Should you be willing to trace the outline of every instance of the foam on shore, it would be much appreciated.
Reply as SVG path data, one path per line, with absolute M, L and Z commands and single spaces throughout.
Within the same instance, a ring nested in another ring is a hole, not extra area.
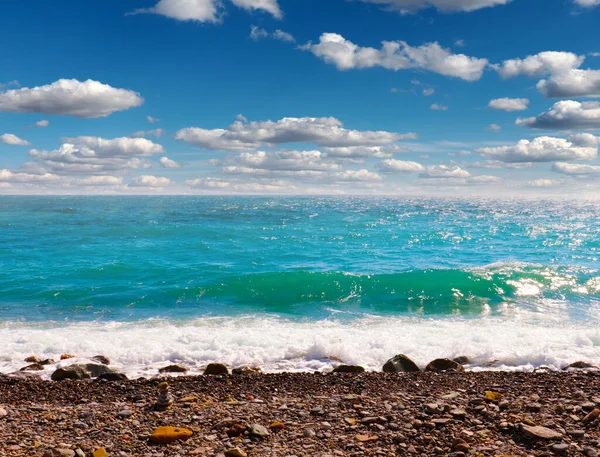
M 351 320 L 296 321 L 274 317 L 246 317 L 230 318 L 203 318 L 187 321 L 160 320 L 156 319 L 134 322 L 41 323 L 7 322 L 0 324 L 0 373 L 13 372 L 27 364 L 22 360 L 31 355 L 56 359 L 63 353 L 75 354 L 83 358 L 101 354 L 110 357 L 113 366 L 131 377 L 156 375 L 159 367 L 179 362 L 190 368 L 190 374 L 200 373 L 205 365 L 215 360 L 231 367 L 246 365 L 259 366 L 266 372 L 328 370 L 338 364 L 337 358 L 345 363 L 362 365 L 368 370 L 379 371 L 386 360 L 397 353 L 405 353 L 423 366 L 434 358 L 466 355 L 473 361 L 472 370 L 483 369 L 490 361 L 497 361 L 492 368 L 510 371 L 529 371 L 541 366 L 549 366 L 559 369 L 570 363 L 580 360 L 600 365 L 600 329 L 591 323 L 575 323 L 556 319 L 542 320 L 495 318 L 461 319 L 435 319 L 368 316 Z M 75 359 L 46 367 L 43 376 L 48 378 L 57 365 L 75 363 Z

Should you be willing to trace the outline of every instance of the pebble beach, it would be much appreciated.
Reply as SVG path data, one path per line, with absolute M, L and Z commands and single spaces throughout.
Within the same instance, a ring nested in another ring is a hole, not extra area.
M 353 373 L 297 373 L 182 376 L 162 376 L 151 379 L 112 381 L 94 379 L 45 381 L 33 376 L 0 376 L 0 456 L 80 457 L 133 456 L 216 456 L 220 457 L 267 456 L 279 457 L 388 456 L 534 456 L 559 455 L 596 456 L 600 447 L 600 372 L 594 370 L 542 371 L 532 373 L 483 372 Z M 171 404 L 157 409 L 159 386 L 167 389 Z M 172 427 L 164 440 L 160 427 Z

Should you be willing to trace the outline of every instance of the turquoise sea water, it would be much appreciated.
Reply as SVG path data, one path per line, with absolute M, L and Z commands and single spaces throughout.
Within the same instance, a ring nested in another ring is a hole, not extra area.
M 118 334 L 124 343 L 111 342 L 124 363 L 131 363 L 137 342 L 151 336 L 177 349 L 174 353 L 159 352 L 139 364 L 162 360 L 206 361 L 219 357 L 280 367 L 277 362 L 302 359 L 286 367 L 306 368 L 307 360 L 323 361 L 335 347 L 319 347 L 318 338 L 336 335 L 329 345 L 344 344 L 345 338 L 380 338 L 382 354 L 371 362 L 376 366 L 388 347 L 392 353 L 414 343 L 396 343 L 414 332 L 414 339 L 437 328 L 445 342 L 430 349 L 472 350 L 478 344 L 463 333 L 468 328 L 481 330 L 482 357 L 495 357 L 505 350 L 486 340 L 486 327 L 513 329 L 548 329 L 548 345 L 559 334 L 584 352 L 559 354 L 557 348 L 548 348 L 542 361 L 516 355 L 519 343 L 513 334 L 509 358 L 514 365 L 552 363 L 578 356 L 600 362 L 598 319 L 600 315 L 600 204 L 596 202 L 495 200 L 226 197 L 3 197 L 0 201 L 0 329 L 6 353 L 0 349 L 0 360 L 11 366 L 15 357 L 33 351 L 51 354 L 77 346 L 84 352 L 103 349 L 97 345 Z M 289 343 L 285 354 L 272 355 L 268 346 L 279 338 Z M 64 337 L 67 328 L 71 335 L 84 334 L 92 343 Z M 246 329 L 248 342 L 238 337 Z M 239 338 L 225 336 L 228 328 Z

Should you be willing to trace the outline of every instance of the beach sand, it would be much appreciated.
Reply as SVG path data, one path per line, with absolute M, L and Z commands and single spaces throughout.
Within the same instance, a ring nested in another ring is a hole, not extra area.
M 574 455 L 595 456 L 600 448 L 599 406 L 600 402 L 600 371 L 509 373 L 505 372 L 316 374 L 309 373 L 221 376 L 163 377 L 159 379 L 126 381 L 70 380 L 57 382 L 0 377 L 0 427 L 0 456 L 173 456 L 177 455 L 222 456 L 361 456 L 430 455 L 477 456 Z M 149 438 L 155 429 L 161 426 L 185 427 L 193 432 L 192 438 L 167 444 L 153 444 Z M 175 402 L 171 410 L 153 411 L 159 384 L 166 379 Z

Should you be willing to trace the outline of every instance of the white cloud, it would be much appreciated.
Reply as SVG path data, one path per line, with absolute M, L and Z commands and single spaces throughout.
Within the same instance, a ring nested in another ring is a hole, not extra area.
M 287 181 L 279 180 L 270 180 L 255 182 L 226 181 L 220 178 L 209 177 L 203 179 L 199 178 L 185 181 L 186 185 L 194 189 L 200 189 L 215 193 L 225 192 L 230 193 L 289 193 L 297 188 Z
M 532 162 L 509 163 L 498 160 L 485 160 L 480 162 L 471 162 L 463 164 L 468 168 L 477 169 L 515 169 L 528 168 L 534 165 Z
M 327 147 L 323 148 L 328 157 L 343 159 L 355 159 L 378 158 L 389 158 L 393 156 L 393 154 L 407 152 L 407 150 L 398 145 L 392 144 L 393 145 L 377 146 L 358 146 L 336 147 Z
M 17 183 L 50 183 L 59 181 L 62 179 L 58 176 L 50 173 L 37 174 L 33 174 L 21 172 L 15 172 L 5 169 L 0 169 L 0 182 Z
M 429 88 L 427 89 L 423 89 L 423 95 L 427 96 L 431 96 L 434 95 L 435 91 L 434 89 Z
M 600 70 L 590 70 L 570 69 L 570 70 L 554 74 L 549 79 L 540 81 L 537 85 L 538 91 L 545 96 L 551 98 L 586 97 L 600 97 Z
M 415 69 L 426 70 L 446 76 L 455 77 L 470 81 L 475 81 L 480 79 L 488 63 L 488 59 L 481 59 L 460 54 L 453 54 L 450 50 L 443 48 L 437 43 L 428 43 L 418 47 L 412 47 L 403 41 L 383 41 L 381 49 L 358 46 L 337 33 L 322 33 L 318 44 L 307 43 L 299 48 L 309 51 L 326 62 L 335 65 L 339 70 L 360 69 L 364 68 L 381 67 L 391 70 Z
M 517 119 L 516 124 L 520 126 L 524 126 L 536 129 L 568 130 L 571 129 L 600 129 L 600 102 L 580 102 L 569 100 L 556 102 L 551 109 L 537 116 L 523 119 Z
M 553 166 L 553 170 L 556 172 L 569 175 L 593 175 L 600 174 L 600 166 L 595 165 L 581 164 L 573 164 L 562 162 L 556 162 Z
M 469 12 L 484 8 L 508 4 L 511 0 L 360 0 L 363 2 L 381 5 L 398 12 L 402 14 L 409 14 L 425 8 L 436 8 L 443 12 Z M 594 0 L 576 0 L 579 1 L 596 1 Z
M 325 154 L 316 150 L 310 151 L 258 151 L 253 153 L 245 152 L 233 157 L 230 157 L 218 162 L 223 168 L 223 172 L 229 174 L 249 174 L 262 175 L 274 173 L 280 175 L 294 175 L 314 177 L 322 175 L 326 172 L 339 170 L 341 167 L 336 161 L 328 159 Z
M 139 106 L 143 103 L 143 99 L 138 93 L 128 90 L 115 88 L 97 81 L 89 80 L 82 82 L 75 79 L 61 79 L 51 84 L 32 88 L 13 89 L 0 93 L 0 111 L 11 112 L 36 113 L 63 115 L 85 118 L 93 118 L 106 117 L 115 112 Z
M 181 166 L 182 165 L 175 161 L 168 158 L 169 157 L 164 156 L 159 159 L 159 162 L 162 168 L 180 168 Z
M 600 5 L 600 0 L 574 0 L 575 3 L 580 6 L 587 7 L 592 7 Z
M 34 124 L 36 127 L 45 128 L 49 126 L 49 121 L 47 120 L 42 120 L 38 121 Z
M 489 102 L 488 107 L 491 109 L 499 110 L 503 110 L 509 112 L 527 110 L 529 103 L 529 99 L 523 98 L 502 98 L 498 99 L 494 99 Z
M 296 39 L 291 34 L 279 29 L 278 29 L 272 34 L 273 38 L 286 42 L 296 42 Z
M 146 131 L 140 131 L 134 132 L 131 136 L 131 137 L 136 138 L 140 138 L 152 136 L 159 138 L 162 136 L 167 134 L 167 131 L 161 128 L 157 128 L 159 129 L 155 129 Z
M 489 159 L 512 163 L 537 162 L 548 162 L 560 160 L 594 160 L 597 156 L 599 142 L 595 136 L 588 134 L 580 134 L 578 135 L 572 135 L 566 139 L 543 136 L 530 141 L 525 139 L 521 140 L 515 145 L 494 147 L 479 148 L 475 152 Z
M 491 124 L 486 127 L 486 130 L 494 132 L 500 132 L 502 128 L 500 125 L 496 124 Z
M 546 51 L 535 55 L 531 55 L 523 59 L 513 59 L 504 61 L 501 65 L 494 66 L 503 79 L 513 78 L 521 75 L 532 76 L 544 76 L 548 74 L 554 74 L 580 67 L 585 59 L 585 56 L 579 56 L 570 52 Z
M 75 183 L 82 186 L 117 186 L 123 184 L 123 178 L 114 176 L 106 175 L 100 175 L 98 176 L 91 176 L 86 178 L 78 179 Z
M 221 0 L 160 0 L 156 5 L 150 8 L 136 9 L 132 14 L 148 13 L 157 14 L 177 20 L 182 21 L 210 22 L 215 23 L 221 21 L 223 6 Z M 249 10 L 261 10 L 269 13 L 277 18 L 281 18 L 282 14 L 278 4 L 277 0 L 230 0 L 234 5 Z
M 420 178 L 467 178 L 472 176 L 468 171 L 461 168 L 455 165 L 437 165 L 435 166 L 428 166 L 425 171 L 420 174 Z
M 526 184 L 527 187 L 533 187 L 537 188 L 544 187 L 553 187 L 560 184 L 560 182 L 558 181 L 547 179 L 539 179 L 535 180 L 529 181 Z
M 159 122 L 160 122 L 160 119 L 155 117 L 150 116 L 146 116 L 147 121 L 152 124 Z
M 448 110 L 448 106 L 435 103 L 429 106 L 431 110 L 440 111 L 446 111 Z
M 67 138 L 58 150 L 49 151 L 32 149 L 28 154 L 44 169 L 60 174 L 100 174 L 133 168 L 143 168 L 147 166 L 142 157 L 165 153 L 163 147 L 149 140 L 141 138 L 124 138 L 106 139 L 95 137 L 84 136 L 75 138 Z
M 394 173 L 417 173 L 425 171 L 425 167 L 417 162 L 409 161 L 404 161 L 393 159 L 383 160 L 379 165 L 379 169 L 381 172 Z
M 150 175 L 142 175 L 132 179 L 128 187 L 146 187 L 157 188 L 166 187 L 174 183 L 169 179 L 164 177 L 158 177 Z
M 131 14 L 146 13 L 151 13 L 164 16 L 181 21 L 216 22 L 220 22 L 220 3 L 216 0 L 160 0 L 154 7 L 136 10 Z
M 313 143 L 325 147 L 376 146 L 387 145 L 399 140 L 416 138 L 415 133 L 401 134 L 383 131 L 362 131 L 345 129 L 341 121 L 333 117 L 323 118 L 305 118 L 284 118 L 278 121 L 262 121 L 250 122 L 236 121 L 226 129 L 220 129 L 208 130 L 196 127 L 181 129 L 175 134 L 175 138 L 208 149 L 236 152 L 253 151 L 262 146 L 276 145 L 288 143 L 306 142 Z
M 262 28 L 257 27 L 259 26 L 252 25 L 251 28 L 250 37 L 254 40 L 260 40 L 258 39 L 269 37 L 269 32 Z
M 0 135 L 0 143 L 3 143 L 9 145 L 25 146 L 29 146 L 32 144 L 31 143 L 25 140 L 20 138 L 13 134 L 7 133 Z
M 354 182 L 377 182 L 382 180 L 382 177 L 378 173 L 370 171 L 366 169 L 362 169 L 358 170 L 347 170 L 340 172 L 336 172 L 331 175 L 333 179 L 337 181 Z
M 278 4 L 278 0 L 230 0 L 237 6 L 243 8 L 247 10 L 261 10 L 271 14 L 278 19 L 282 18 L 282 13 Z

